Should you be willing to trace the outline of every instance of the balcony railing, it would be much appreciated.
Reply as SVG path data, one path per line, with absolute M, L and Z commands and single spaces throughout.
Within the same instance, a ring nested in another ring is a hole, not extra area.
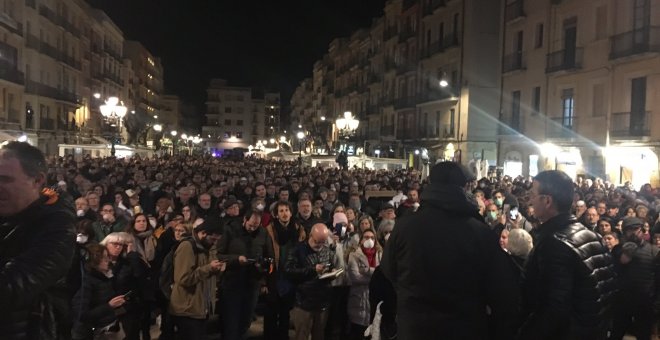
M 400 42 L 404 42 L 408 39 L 416 36 L 417 32 L 409 28 L 405 28 L 399 35 L 399 40 Z
M 649 123 L 650 111 L 636 113 L 626 112 L 612 113 L 610 125 L 610 137 L 633 137 L 650 136 L 650 125 Z
M 54 130 L 55 128 L 55 123 L 54 119 L 50 118 L 44 118 L 40 119 L 40 124 L 39 128 L 43 130 Z
M 46 6 L 42 4 L 40 5 L 39 6 L 39 14 L 50 20 L 52 22 L 56 24 L 58 24 L 58 19 L 56 14 L 53 10 Z
M 575 116 L 570 117 L 558 117 L 550 118 L 550 121 L 546 127 L 546 136 L 549 138 L 571 138 L 575 136 L 576 122 L 577 120 Z
M 426 16 L 433 14 L 434 10 L 438 8 L 446 6 L 445 5 L 445 0 L 429 0 L 427 4 L 426 2 L 423 8 L 423 15 Z
M 396 66 L 397 73 L 396 71 L 397 74 L 402 74 L 415 71 L 417 66 L 415 65 L 417 64 L 404 63 L 402 63 Z
M 47 97 L 52 98 L 58 100 L 76 104 L 80 102 L 80 98 L 77 94 L 43 84 L 34 81 L 28 80 L 25 85 L 25 89 L 26 93 Z
M 8 15 L 4 13 L 0 13 L 0 26 L 4 27 L 7 30 L 11 32 L 20 36 L 23 36 L 23 31 L 22 33 L 23 28 L 22 23 L 17 22 L 17 21 Z
M 398 34 L 398 30 L 397 26 L 391 26 L 393 27 L 389 27 L 384 30 L 383 37 L 384 41 L 386 41 L 394 37 Z
M 611 38 L 611 44 L 610 59 L 616 59 L 649 52 L 660 52 L 660 27 L 654 26 L 648 26 L 642 28 L 616 35 Z
M 409 96 L 405 97 L 397 98 L 394 103 L 394 108 L 396 109 L 400 109 L 411 108 L 415 106 L 417 102 L 417 98 L 414 96 Z
M 120 53 L 116 51 L 107 45 L 104 45 L 103 50 L 105 52 L 117 60 L 121 62 L 122 61 L 122 57 Z
M 566 49 L 551 53 L 547 55 L 547 62 L 546 73 L 551 73 L 566 70 L 571 70 L 580 69 L 582 66 L 582 62 L 583 48 L 574 48 L 572 49 Z
M 445 50 L 449 48 L 456 47 L 460 45 L 458 32 L 454 32 L 454 33 L 448 35 L 443 38 L 442 43 L 441 50 Z
M 526 69 L 526 63 L 525 54 L 522 52 L 514 52 L 514 53 L 507 55 L 503 57 L 503 66 L 502 71 L 503 73 Z
M 104 74 L 103 72 L 103 77 L 114 82 L 119 85 L 123 86 L 123 83 L 122 78 L 114 74 L 108 70 L 105 70 Z
M 26 6 L 30 7 L 34 9 L 36 9 L 36 0 L 25 0 L 25 2 Z
M 385 126 L 381 127 L 381 135 L 389 136 L 393 136 L 395 131 L 393 124 L 388 126 Z
M 516 0 L 516 1 L 506 5 L 505 14 L 505 21 L 508 22 L 521 17 L 525 17 L 525 15 L 523 7 L 523 0 Z
M 432 89 L 424 91 L 419 95 L 417 100 L 419 103 L 430 102 L 434 101 L 445 100 L 456 96 L 457 91 L 455 91 L 448 87 L 446 88 L 436 89 Z
M 11 65 L 10 63 L 6 63 L 0 62 L 0 79 L 2 79 L 16 84 L 23 85 L 24 83 L 24 73 L 18 70 L 15 65 Z

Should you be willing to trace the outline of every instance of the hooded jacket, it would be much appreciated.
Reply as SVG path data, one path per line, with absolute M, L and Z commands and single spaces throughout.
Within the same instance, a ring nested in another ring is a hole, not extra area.
M 385 247 L 381 267 L 384 274 L 392 283 L 397 293 L 397 318 L 399 339 L 437 339 L 440 334 L 443 339 L 512 339 L 514 332 L 514 321 L 519 305 L 518 290 L 507 255 L 500 247 L 480 215 L 476 203 L 467 197 L 462 188 L 456 185 L 432 184 L 425 188 L 421 197 L 421 205 L 417 212 L 398 221 Z M 487 306 L 490 308 L 495 329 L 489 338 Z

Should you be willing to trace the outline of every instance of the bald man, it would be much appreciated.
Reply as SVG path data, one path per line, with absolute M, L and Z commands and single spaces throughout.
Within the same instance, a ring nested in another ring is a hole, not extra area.
M 297 284 L 295 305 L 291 314 L 295 330 L 295 339 L 307 339 L 311 333 L 313 339 L 323 339 L 325 325 L 327 321 L 328 314 L 327 310 L 330 305 L 332 294 L 330 283 L 333 278 L 319 279 L 322 274 L 327 273 L 339 268 L 339 266 L 335 252 L 328 247 L 328 241 L 330 233 L 326 225 L 318 222 L 312 226 L 311 232 L 307 241 L 299 244 L 288 256 L 284 272 Z

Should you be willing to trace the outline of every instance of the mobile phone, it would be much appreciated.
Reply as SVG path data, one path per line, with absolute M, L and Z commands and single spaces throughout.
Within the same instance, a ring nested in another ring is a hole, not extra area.
M 510 210 L 510 216 L 512 220 L 517 218 L 518 214 L 518 209 L 519 208 L 515 207 L 514 208 Z
M 125 294 L 124 293 L 124 298 L 127 302 L 128 301 L 132 300 L 135 296 L 135 292 L 134 291 L 130 291 Z
M 257 261 L 256 259 L 252 259 L 248 258 L 247 261 L 249 263 L 256 263 Z
M 342 236 L 341 235 L 343 224 L 341 223 L 337 223 L 336 225 L 335 223 L 334 230 L 335 234 Z

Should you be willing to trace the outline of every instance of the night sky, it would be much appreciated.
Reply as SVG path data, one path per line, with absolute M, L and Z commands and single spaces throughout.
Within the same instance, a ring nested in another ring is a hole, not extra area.
M 283 106 L 287 106 L 293 91 L 300 81 L 306 77 L 311 77 L 313 63 L 322 57 L 333 38 L 349 36 L 356 29 L 369 27 L 373 18 L 381 16 L 385 0 L 324 0 L 266 1 L 232 0 L 89 0 L 92 6 L 104 10 L 123 31 L 125 38 L 142 42 L 155 56 L 160 57 L 164 65 L 166 93 L 179 95 L 184 101 L 197 107 L 200 114 L 204 112 L 205 91 L 211 78 L 215 77 L 228 79 L 231 85 L 260 87 L 281 91 Z

